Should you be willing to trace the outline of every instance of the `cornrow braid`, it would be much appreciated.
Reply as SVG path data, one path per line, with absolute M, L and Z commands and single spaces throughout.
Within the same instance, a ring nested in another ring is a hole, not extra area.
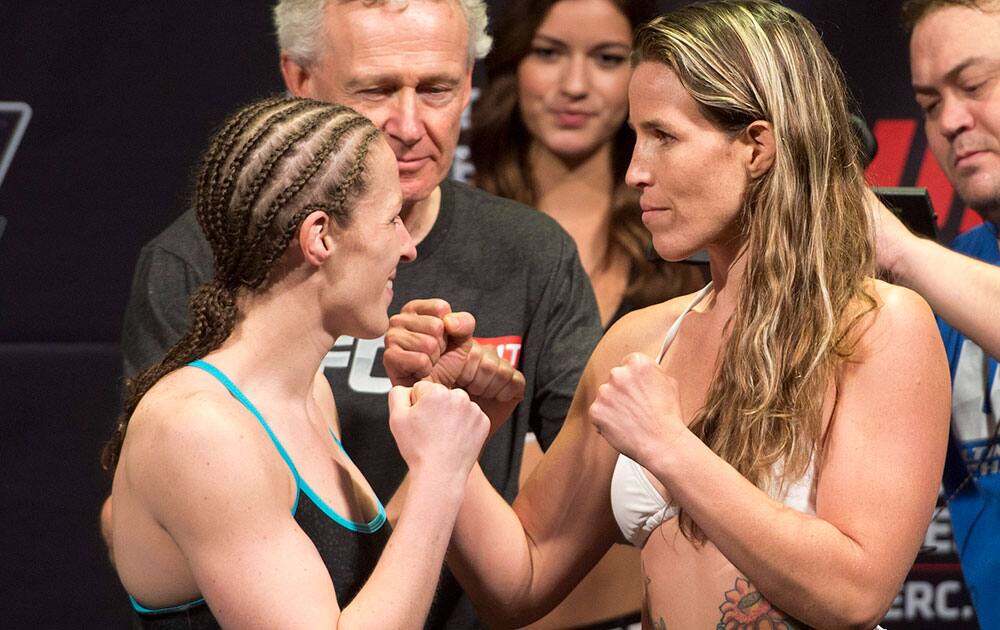
M 267 127 L 259 130 L 245 143 L 242 149 L 232 160 L 224 170 L 225 176 L 216 203 L 223 207 L 228 207 L 232 202 L 238 186 L 243 192 L 242 197 L 249 199 L 247 205 L 252 206 L 256 193 L 269 178 L 274 167 L 296 144 L 302 138 L 314 132 L 323 119 L 323 112 L 312 113 L 293 134 L 279 139 L 278 144 L 272 151 L 262 156 L 258 149 L 263 145 L 271 147 L 274 142 L 273 133 L 276 124 L 288 120 L 293 116 L 303 111 L 310 104 L 306 103 L 275 114 Z M 263 161 L 248 184 L 239 181 L 244 177 L 249 161 Z M 249 218 L 240 214 L 245 221 Z
M 288 110 L 267 114 L 267 119 L 241 143 L 242 147 L 231 160 L 221 160 L 215 175 L 222 178 L 221 184 L 209 189 L 208 203 L 210 207 L 223 210 L 230 207 L 236 190 L 240 173 L 247 168 L 247 157 L 251 151 L 257 151 L 266 138 L 277 129 L 277 124 L 288 120 L 292 116 L 304 112 L 311 104 L 307 102 L 296 104 Z M 231 213 L 215 211 L 207 215 L 213 219 L 213 228 L 219 230 L 214 237 L 225 242 L 244 232 L 253 221 L 244 207 L 239 212 Z M 322 113 L 314 115 L 307 120 L 301 129 L 284 140 L 283 147 L 271 154 L 266 158 L 260 173 L 267 177 L 271 174 L 270 168 L 293 143 L 299 140 L 314 129 Z M 239 261 L 231 258 L 221 259 L 217 256 L 215 261 L 217 273 L 230 272 Z M 238 138 L 234 138 L 227 145 L 230 151 Z M 232 219 L 227 216 L 225 221 L 220 222 L 220 217 L 231 214 Z M 202 227 L 211 240 L 211 234 L 203 224 Z M 199 213 L 199 223 L 203 215 Z
M 284 232 L 273 241 L 271 248 L 261 260 L 261 264 L 268 270 L 273 263 L 284 251 L 294 235 L 300 223 L 310 212 L 321 209 L 325 211 L 343 226 L 344 220 L 347 216 L 346 207 L 347 197 L 349 193 L 358 189 L 365 171 L 366 158 L 372 141 L 382 133 L 373 127 L 367 131 L 358 143 L 355 159 L 349 171 L 329 196 L 331 201 L 327 203 L 307 206 L 297 212 L 287 223 Z
M 199 224 L 212 248 L 216 266 L 216 277 L 193 293 L 189 300 L 190 328 L 166 353 L 163 359 L 126 383 L 127 396 L 113 436 L 102 452 L 102 464 L 107 470 L 116 467 L 131 416 L 144 395 L 164 376 L 219 347 L 233 331 L 240 316 L 237 299 L 241 292 L 262 290 L 305 217 L 316 210 L 325 212 L 342 227 L 349 226 L 355 199 L 367 192 L 367 160 L 371 143 L 380 133 L 368 120 L 347 107 L 307 99 L 274 97 L 247 105 L 231 116 L 214 136 L 203 157 L 196 183 L 194 207 Z
M 217 133 L 219 138 L 231 138 L 242 132 L 246 125 L 258 115 L 260 111 L 266 109 L 282 99 L 279 97 L 275 97 L 257 103 L 240 111 L 238 115 L 231 117 L 220 129 Z M 210 146 L 203 159 L 204 164 L 199 177 L 197 185 L 199 190 L 205 187 L 213 172 L 216 165 L 224 154 L 222 142 Z
M 336 129 L 335 133 L 319 147 L 312 162 L 301 171 L 296 179 L 283 189 L 268 206 L 258 223 L 256 231 L 245 250 L 239 251 L 241 267 L 244 258 L 259 247 L 267 230 L 274 222 L 281 209 L 294 198 L 309 182 L 328 157 L 340 148 L 342 139 L 357 127 L 368 124 L 367 119 L 357 118 Z M 262 272 L 269 268 L 271 260 L 286 248 L 288 243 L 288 239 L 280 239 L 272 242 L 268 255 L 263 258 L 269 259 L 262 268 L 252 269 L 253 273 L 242 279 L 245 284 L 255 289 L 263 280 Z M 247 206 L 255 206 L 260 199 L 260 192 L 267 178 L 258 176 L 251 182 L 247 197 Z M 333 198 L 328 205 L 333 209 L 340 210 L 343 205 Z M 265 167 L 267 174 L 273 169 L 277 160 Z M 344 182 L 353 181 L 349 172 L 344 178 Z M 282 150 L 279 156 L 284 157 L 288 151 Z M 367 143 L 363 147 L 367 153 Z
M 225 125 L 217 137 L 217 142 L 213 144 L 205 158 L 195 198 L 209 205 L 222 203 L 219 196 L 221 187 L 217 183 L 222 174 L 222 170 L 230 155 L 236 139 L 242 137 L 250 124 L 257 123 L 261 133 L 267 129 L 267 125 L 260 125 L 260 115 L 265 112 L 272 112 L 275 105 L 282 101 L 276 98 L 248 108 L 232 119 L 232 124 Z M 216 235 L 224 235 L 227 227 L 221 223 L 212 230 L 205 230 L 210 243 Z M 252 136 L 244 145 L 252 143 L 256 139 Z

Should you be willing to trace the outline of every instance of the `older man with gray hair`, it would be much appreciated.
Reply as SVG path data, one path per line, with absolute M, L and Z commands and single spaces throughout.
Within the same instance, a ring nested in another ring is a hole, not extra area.
M 281 0 L 273 9 L 281 51 L 280 66 L 289 93 L 349 105 L 369 118 L 383 131 L 395 155 L 404 197 L 401 217 L 417 245 L 417 260 L 398 269 L 390 313 L 400 312 L 428 330 L 438 330 L 450 350 L 455 319 L 446 317 L 453 309 L 474 314 L 476 340 L 519 369 L 525 377 L 525 398 L 485 447 L 479 462 L 490 481 L 509 502 L 514 499 L 525 436 L 530 430 L 546 448 L 558 432 L 585 363 L 601 332 L 595 300 L 571 238 L 547 215 L 447 179 L 460 134 L 462 112 L 470 101 L 473 63 L 489 51 L 485 2 L 474 0 Z M 213 258 L 190 210 L 142 249 L 126 314 L 122 345 L 127 377 L 157 361 L 188 325 L 187 296 L 213 275 Z M 393 379 L 414 381 L 427 375 L 418 364 L 406 374 L 387 375 L 382 365 L 383 339 L 338 338 L 323 365 L 335 392 L 344 445 L 383 501 L 396 493 L 407 471 L 389 431 L 386 395 Z M 478 627 L 477 616 L 451 575 L 444 576 L 428 622 L 429 627 Z

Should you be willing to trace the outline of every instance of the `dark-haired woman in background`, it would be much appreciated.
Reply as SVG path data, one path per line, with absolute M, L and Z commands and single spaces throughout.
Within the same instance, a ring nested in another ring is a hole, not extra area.
M 198 221 L 212 248 L 217 276 L 191 296 L 191 328 L 158 363 L 129 383 L 129 396 L 114 439 L 105 451 L 105 465 L 115 468 L 111 534 L 117 571 L 145 628 L 265 627 L 270 628 L 423 628 L 466 479 L 487 435 L 489 421 L 465 393 L 426 383 L 389 392 L 390 423 L 410 472 L 409 498 L 390 537 L 384 508 L 339 442 L 334 398 L 319 365 L 340 334 L 371 338 L 385 333 L 397 262 L 414 258 L 415 248 L 399 216 L 402 197 L 393 153 L 371 122 L 345 107 L 301 99 L 277 98 L 249 105 L 228 120 L 207 150 L 199 175 L 195 203 Z
M 470 143 L 476 186 L 535 207 L 556 219 L 574 238 L 597 299 L 602 321 L 606 327 L 629 311 L 699 289 L 708 279 L 696 265 L 648 260 L 645 253 L 650 236 L 641 223 L 637 192 L 624 184 L 635 135 L 626 125 L 632 30 L 657 15 L 654 0 L 513 0 L 506 2 L 494 28 L 494 47 L 485 61 L 487 81 L 473 109 Z M 638 553 L 625 547 L 616 547 L 581 587 L 538 627 L 558 627 L 610 618 L 637 618 L 642 586 L 637 573 Z M 536 443 L 527 443 L 521 470 L 522 484 L 542 456 Z

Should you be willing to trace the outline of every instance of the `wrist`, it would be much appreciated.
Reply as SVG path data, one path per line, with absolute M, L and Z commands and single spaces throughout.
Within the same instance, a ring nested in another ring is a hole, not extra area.
M 409 472 L 410 484 L 408 495 L 421 494 L 426 497 L 434 497 L 447 502 L 452 501 L 460 503 L 464 494 L 469 475 L 468 471 L 458 470 L 453 466 L 428 465 L 424 466 L 411 467 Z
M 928 247 L 932 247 L 936 244 L 927 239 L 922 238 L 907 231 L 903 230 L 893 249 L 893 255 L 887 269 L 895 282 L 912 288 L 912 281 L 914 274 L 914 267 L 920 264 L 928 254 Z
M 705 446 L 687 427 L 683 427 L 680 431 L 670 438 L 655 444 L 650 444 L 643 456 L 644 461 L 637 462 L 668 487 L 684 475 L 690 473 L 687 462 L 687 457 L 692 453 L 694 448 Z

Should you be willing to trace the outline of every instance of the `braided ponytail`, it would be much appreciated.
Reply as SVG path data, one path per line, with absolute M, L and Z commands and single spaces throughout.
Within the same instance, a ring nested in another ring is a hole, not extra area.
M 380 133 L 368 120 L 344 106 L 291 97 L 275 97 L 250 104 L 232 115 L 215 135 L 203 158 L 197 179 L 194 206 L 198 221 L 214 253 L 216 277 L 193 293 L 189 301 L 190 329 L 168 350 L 162 360 L 126 383 L 127 396 L 113 436 L 102 452 L 102 465 L 108 470 L 116 467 L 131 417 L 144 395 L 165 375 L 217 349 L 232 333 L 240 316 L 237 299 L 241 292 L 256 292 L 265 287 L 276 261 L 287 249 L 303 219 L 312 211 L 324 210 L 342 227 L 349 226 L 353 201 L 367 190 L 366 170 L 369 145 Z

